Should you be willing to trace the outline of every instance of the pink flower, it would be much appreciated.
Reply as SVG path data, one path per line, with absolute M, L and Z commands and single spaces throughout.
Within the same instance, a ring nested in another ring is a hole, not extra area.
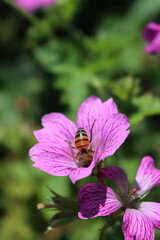
M 106 216 L 111 214 L 116 211 L 122 207 L 126 208 L 123 218 L 123 222 L 122 229 L 126 240 L 154 240 L 154 228 L 160 229 L 160 203 L 152 202 L 143 202 L 137 201 L 143 197 L 154 187 L 160 183 L 160 170 L 156 169 L 154 165 L 154 161 L 151 157 L 147 156 L 142 159 L 142 160 L 139 168 L 136 175 L 134 184 L 132 189 L 130 189 L 128 179 L 124 171 L 120 168 L 116 166 L 106 168 L 102 169 L 98 172 L 98 177 L 101 182 L 106 176 L 115 184 L 119 191 L 119 195 L 110 188 L 106 186 L 101 184 L 91 183 L 85 185 L 80 189 L 78 197 L 81 209 L 79 213 L 79 217 L 83 219 L 93 218 L 99 216 Z
M 44 128 L 34 132 L 34 134 L 39 143 L 32 147 L 29 153 L 31 159 L 35 162 L 33 166 L 49 174 L 57 176 L 65 176 L 69 175 L 70 179 L 74 183 L 78 180 L 86 177 L 91 174 L 93 169 L 98 162 L 111 155 L 117 150 L 127 137 L 130 131 L 126 130 L 130 124 L 127 118 L 124 114 L 118 113 L 117 107 L 112 98 L 103 103 L 98 97 L 91 96 L 84 101 L 80 106 L 78 110 L 78 114 L 77 125 L 70 120 L 64 115 L 60 113 L 52 113 L 45 115 L 42 119 L 42 124 Z M 84 128 L 90 140 L 91 136 L 91 127 L 92 129 L 92 140 L 89 144 L 89 150 L 84 150 L 82 155 L 84 157 L 88 156 L 87 151 L 92 152 L 92 158 L 90 164 L 87 166 L 83 166 L 79 160 L 79 154 L 83 152 L 73 148 L 75 145 L 75 135 L 78 128 Z
M 149 42 L 149 44 L 145 46 L 145 51 L 150 54 L 156 54 L 160 53 L 160 24 L 156 24 L 156 23 L 151 22 L 149 23 L 145 26 L 145 27 L 143 31 L 143 37 L 145 41 Z
M 21 8 L 21 9 L 29 12 L 33 12 L 37 10 L 37 9 L 42 7 L 46 7 L 53 4 L 56 1 L 54 0 L 14 0 L 16 5 Z

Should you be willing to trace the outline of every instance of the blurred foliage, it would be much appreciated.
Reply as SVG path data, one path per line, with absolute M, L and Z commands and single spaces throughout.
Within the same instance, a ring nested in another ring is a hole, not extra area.
M 81 239 L 94 240 L 98 239 L 100 229 L 105 222 L 105 218 L 101 218 L 84 221 L 78 219 L 71 223 L 44 234 L 49 221 L 53 215 L 52 211 L 36 210 L 37 202 L 46 202 L 50 194 L 47 185 L 62 195 L 76 198 L 79 188 L 87 182 L 93 182 L 92 178 L 83 179 L 72 185 L 68 177 L 56 177 L 48 175 L 35 168 L 31 168 L 32 163 L 28 156 L 28 151 L 36 142 L 32 130 L 41 128 L 40 120 L 43 115 L 50 112 L 62 112 L 76 122 L 76 112 L 82 101 L 89 95 L 97 95 L 104 101 L 110 97 L 114 98 L 118 106 L 119 111 L 127 115 L 131 122 L 131 133 L 125 142 L 115 154 L 106 161 L 108 165 L 118 165 L 126 171 L 132 184 L 141 159 L 144 155 L 150 155 L 155 158 L 156 166 L 160 168 L 160 130 L 159 126 L 160 116 L 160 57 L 147 55 L 143 49 L 145 44 L 142 38 L 142 30 L 146 23 L 153 21 L 160 22 L 160 0 L 115 0 L 110 2 L 103 0 L 98 1 L 86 0 L 57 0 L 56 4 L 44 9 L 40 9 L 34 14 L 25 13 L 13 5 L 12 0 L 2 0 L 0 4 L 0 50 L 1 54 L 0 63 L 0 177 L 1 181 L 0 190 L 0 228 L 2 240 L 28 240 L 55 239 L 68 240 Z M 150 193 L 150 201 L 160 201 L 158 187 Z M 104 238 L 119 239 L 119 234 L 115 233 L 113 229 L 109 229 Z M 156 230 L 156 236 L 160 239 L 160 233 Z

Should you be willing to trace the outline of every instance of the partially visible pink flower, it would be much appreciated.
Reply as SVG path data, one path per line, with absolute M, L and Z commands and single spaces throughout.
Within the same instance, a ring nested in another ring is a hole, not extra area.
M 33 166 L 49 174 L 57 176 L 65 176 L 69 175 L 70 179 L 74 183 L 78 180 L 86 177 L 91 174 L 93 169 L 98 162 L 111 155 L 120 147 L 127 137 L 130 131 L 127 129 L 130 124 L 127 118 L 124 114 L 118 113 L 117 107 L 112 98 L 103 103 L 98 97 L 91 96 L 84 101 L 80 106 L 78 110 L 78 114 L 77 125 L 70 120 L 64 115 L 60 113 L 52 113 L 45 115 L 42 119 L 42 124 L 44 128 L 40 130 L 34 131 L 34 134 L 39 143 L 32 147 L 29 153 L 31 159 L 35 162 Z M 71 147 L 75 147 L 75 134 L 78 128 L 82 128 L 85 129 L 90 139 L 90 133 L 93 122 L 94 124 L 92 134 L 92 140 L 89 145 L 89 149 L 93 150 L 93 159 L 91 163 L 88 167 L 83 167 L 77 158 L 78 150 Z
M 143 30 L 143 36 L 144 40 L 148 42 L 149 44 L 144 47 L 146 48 L 144 48 L 147 53 L 152 54 L 156 54 L 160 53 L 160 24 L 156 24 L 156 23 L 151 22 L 147 24 Z
M 51 5 L 56 1 L 54 0 L 14 0 L 16 5 L 22 9 L 29 12 L 33 12 L 37 10 L 39 8 L 43 7 L 47 7 Z
M 106 168 L 99 170 L 98 175 L 99 181 L 102 181 L 106 176 L 115 184 L 119 191 L 119 195 L 110 188 L 106 186 L 101 184 L 91 183 L 85 185 L 80 189 L 78 197 L 81 209 L 80 208 L 79 217 L 83 219 L 93 218 L 99 216 L 106 216 L 111 214 L 115 212 L 122 207 L 126 208 L 123 218 L 123 222 L 122 229 L 126 240 L 154 240 L 154 228 L 160 229 L 160 203 L 152 202 L 140 202 L 141 198 L 145 196 L 151 189 L 160 183 L 160 171 L 154 165 L 154 161 L 152 157 L 146 156 L 142 160 L 139 168 L 136 175 L 134 184 L 132 189 L 130 188 L 128 179 L 124 171 L 120 168 L 116 166 Z

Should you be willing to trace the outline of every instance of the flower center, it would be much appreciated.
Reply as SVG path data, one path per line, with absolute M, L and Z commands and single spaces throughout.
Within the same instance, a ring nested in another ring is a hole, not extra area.
M 132 190 L 131 194 L 132 198 L 134 198 L 135 200 L 137 190 L 135 188 L 133 189 Z
M 137 193 L 137 189 L 136 188 L 132 188 L 134 189 L 131 189 L 127 197 L 124 201 L 124 206 L 127 207 L 131 207 L 133 202 L 140 197 L 139 196 Z

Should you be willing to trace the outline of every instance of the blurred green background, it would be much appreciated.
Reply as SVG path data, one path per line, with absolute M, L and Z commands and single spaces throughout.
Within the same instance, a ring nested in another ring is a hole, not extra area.
M 11 0 L 1 0 L 0 5 L 0 184 L 0 240 L 49 240 L 53 239 L 70 240 L 98 240 L 99 230 L 105 222 L 105 218 L 101 218 L 84 221 L 78 219 L 71 223 L 44 234 L 53 212 L 45 210 L 37 210 L 36 206 L 38 202 L 47 202 L 47 198 L 51 195 L 46 185 L 53 189 L 63 196 L 76 197 L 79 189 L 84 184 L 96 180 L 89 178 L 79 181 L 73 186 L 68 177 L 55 177 L 47 174 L 35 168 L 31 168 L 32 162 L 29 158 L 28 151 L 36 142 L 32 130 L 41 128 L 41 118 L 44 114 L 52 112 L 62 112 L 75 122 L 78 107 L 85 98 L 91 95 L 97 95 L 104 101 L 113 96 L 119 111 L 127 115 L 131 123 L 131 133 L 125 142 L 114 156 L 108 158 L 107 165 L 118 165 L 126 171 L 132 184 L 141 159 L 144 155 L 151 155 L 155 160 L 156 167 L 160 169 L 160 56 L 147 55 L 144 51 L 145 43 L 142 38 L 142 29 L 150 21 L 160 23 L 160 0 L 115 0 L 111 1 L 101 0 L 97 1 L 89 0 L 57 0 L 57 4 L 45 9 L 40 9 L 33 15 L 24 12 L 14 6 Z M 151 201 L 160 201 L 160 187 L 155 187 L 147 198 Z M 115 234 L 111 228 L 103 239 L 120 239 L 119 234 Z M 160 233 L 156 230 L 156 239 L 160 239 Z

